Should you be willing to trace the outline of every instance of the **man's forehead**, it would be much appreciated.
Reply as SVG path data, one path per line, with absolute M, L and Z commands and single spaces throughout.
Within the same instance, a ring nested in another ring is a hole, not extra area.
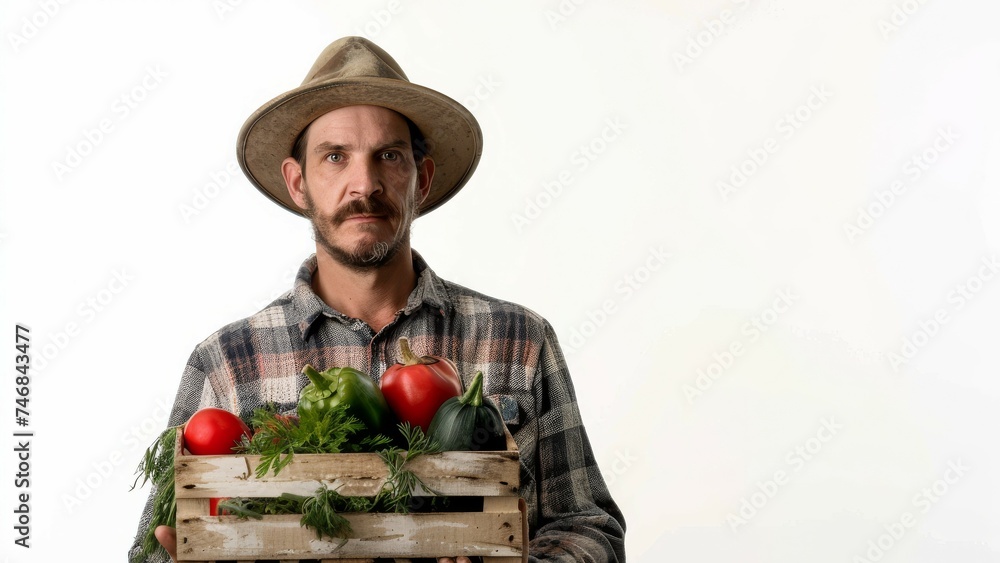
M 386 141 L 390 136 L 393 140 L 401 138 L 409 142 L 409 128 L 406 118 L 396 111 L 384 107 L 367 105 L 355 105 L 338 108 L 326 113 L 312 122 L 306 130 L 312 132 L 309 136 L 309 144 L 333 141 L 328 137 L 347 137 L 358 140 Z

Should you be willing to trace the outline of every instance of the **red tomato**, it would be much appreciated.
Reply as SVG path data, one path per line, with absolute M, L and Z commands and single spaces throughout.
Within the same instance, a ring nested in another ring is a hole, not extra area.
M 391 409 L 398 419 L 420 427 L 425 433 L 439 408 L 446 400 L 462 395 L 462 383 L 454 363 L 445 357 L 437 356 L 416 356 L 412 351 L 406 338 L 402 336 L 399 340 L 402 362 L 398 362 L 388 368 L 383 374 L 380 381 L 380 389 Z
M 223 409 L 209 407 L 200 410 L 193 415 L 184 426 L 183 437 L 185 446 L 193 455 L 224 455 L 233 453 L 233 448 L 239 444 L 243 435 L 250 437 L 252 435 L 248 426 L 237 416 Z
M 221 501 L 228 500 L 228 497 L 224 497 L 222 498 L 210 498 L 210 508 L 209 506 L 210 515 L 215 516 L 219 516 L 226 515 L 229 513 L 226 511 L 219 512 L 218 505 Z

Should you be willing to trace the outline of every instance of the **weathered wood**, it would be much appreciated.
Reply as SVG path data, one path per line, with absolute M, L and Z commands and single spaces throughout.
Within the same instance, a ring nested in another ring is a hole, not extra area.
M 277 497 L 284 493 L 311 495 L 323 484 L 347 496 L 375 496 L 388 476 L 386 466 L 377 454 L 298 454 L 277 476 L 269 475 L 259 479 L 254 475 L 260 456 L 237 455 L 217 456 L 184 455 L 180 431 L 175 449 L 175 491 L 177 499 L 178 561 L 191 562 L 277 560 L 290 563 L 303 559 L 320 560 L 326 563 L 374 563 L 375 559 L 392 558 L 403 563 L 414 557 L 483 556 L 488 563 L 520 563 L 526 560 L 527 532 L 523 508 L 517 496 L 520 468 L 517 446 L 508 431 L 506 452 L 445 452 L 424 455 L 406 464 L 428 487 L 413 494 L 482 497 L 483 512 L 442 512 L 399 514 L 367 513 L 344 514 L 352 526 L 351 537 L 341 541 L 317 538 L 314 530 L 300 526 L 300 515 L 268 515 L 259 520 L 241 520 L 232 516 L 208 516 L 209 497 Z
M 523 501 L 518 497 L 514 496 L 502 496 L 492 497 L 483 497 L 483 513 L 507 513 L 521 510 Z M 525 549 L 523 553 L 515 557 L 489 557 L 488 563 L 527 563 L 527 553 Z M 522 526 L 521 535 L 526 542 L 526 526 Z M 522 515 L 517 524 L 522 525 L 525 521 Z
M 329 538 L 317 539 L 315 531 L 301 526 L 298 515 L 269 516 L 262 520 L 239 520 L 232 516 L 214 517 L 206 516 L 187 519 L 178 529 L 178 560 L 273 559 L 359 557 L 429 557 L 467 555 L 515 557 L 520 562 L 522 542 L 520 512 L 508 513 L 469 512 L 465 513 L 428 513 L 406 514 L 362 513 L 343 515 L 351 522 L 351 537 L 340 541 Z
M 284 493 L 312 495 L 322 483 L 346 496 L 375 496 L 388 476 L 385 464 L 377 454 L 358 453 L 354 454 L 296 454 L 292 462 L 275 475 L 270 474 L 258 479 L 255 473 L 260 457 L 246 455 L 204 456 L 182 455 L 175 460 L 175 485 L 178 498 L 224 497 L 231 496 L 260 497 L 276 497 Z M 446 496 L 516 495 L 520 470 L 517 451 L 496 452 L 445 452 L 423 455 L 407 465 L 431 490 Z M 418 495 L 429 495 L 429 491 L 416 491 Z
M 176 500 L 177 513 L 176 514 L 177 520 L 196 516 L 207 515 L 209 512 L 210 503 L 209 498 L 180 498 Z

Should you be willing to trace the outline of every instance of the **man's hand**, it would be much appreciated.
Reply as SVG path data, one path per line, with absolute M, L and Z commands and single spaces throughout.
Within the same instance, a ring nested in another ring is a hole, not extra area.
M 160 525 L 154 531 L 155 537 L 168 553 L 172 561 L 176 562 L 176 532 L 175 528 L 163 525 Z

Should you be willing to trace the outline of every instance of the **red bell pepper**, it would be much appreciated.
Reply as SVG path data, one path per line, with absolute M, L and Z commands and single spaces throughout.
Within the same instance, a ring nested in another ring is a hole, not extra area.
M 398 339 L 403 363 L 397 363 L 389 367 L 381 377 L 380 388 L 391 409 L 399 420 L 420 427 L 425 433 L 439 407 L 447 400 L 462 395 L 462 383 L 455 365 L 451 360 L 438 356 L 424 356 L 418 357 L 411 351 L 407 338 Z

